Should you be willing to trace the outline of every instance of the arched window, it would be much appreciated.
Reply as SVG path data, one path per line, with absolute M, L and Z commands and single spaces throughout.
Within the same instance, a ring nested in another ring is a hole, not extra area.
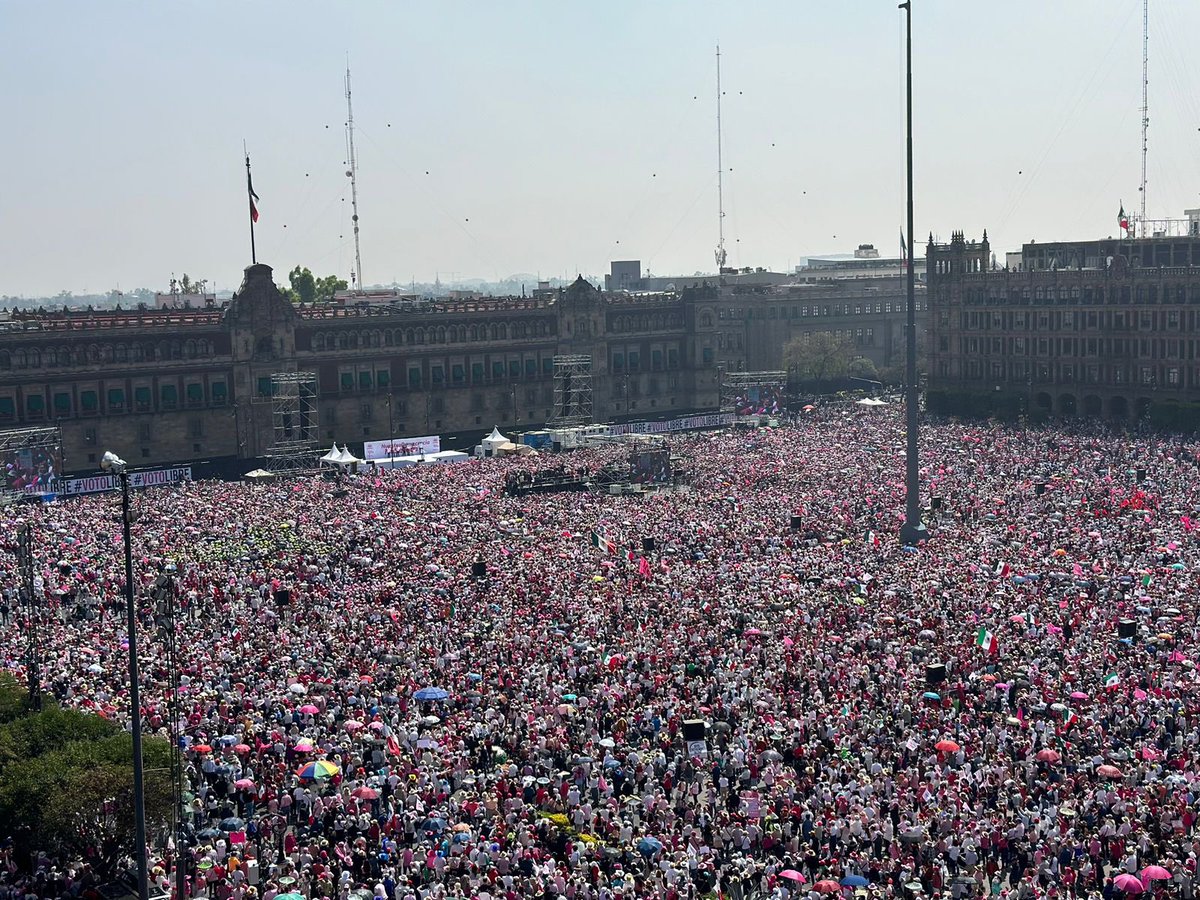
M 185 342 L 184 349 L 185 358 L 190 359 L 196 358 L 197 352 L 196 342 L 190 339 Z
M 134 343 L 131 348 L 131 357 L 134 362 L 139 362 L 144 361 L 145 355 L 145 347 L 140 343 Z
M 27 358 L 25 350 L 18 349 L 13 352 L 12 357 L 13 368 L 22 369 L 27 366 Z
M 424 344 L 426 341 L 426 332 L 424 327 L 418 327 L 416 330 L 416 344 Z
M 415 332 L 413 328 L 408 328 L 405 333 L 405 344 L 411 345 L 415 343 Z
M 35 349 L 31 349 L 29 352 L 29 366 L 32 368 L 38 368 L 41 364 L 41 355 L 39 350 Z
M 170 345 L 170 358 L 173 360 L 178 360 L 182 358 L 182 342 L 178 340 L 173 340 Z
M 439 326 L 436 331 L 436 343 L 446 343 L 446 328 L 443 326 Z
M 701 314 L 700 322 L 701 327 L 708 328 L 712 327 L 713 321 L 711 313 L 706 311 Z
M 315 351 L 322 351 L 325 349 L 324 344 L 324 334 L 317 332 L 312 339 L 312 349 Z
M 472 325 L 470 328 L 470 338 L 473 342 L 479 340 L 479 327 L 476 325 Z
M 117 344 L 114 349 L 114 358 L 116 363 L 126 363 L 128 360 L 128 346 L 123 344 Z
M 101 360 L 101 354 L 100 349 L 97 345 L 91 344 L 93 345 L 88 345 L 86 353 L 88 363 L 93 364 L 99 363 Z
M 72 358 L 70 349 L 66 347 L 62 347 L 57 350 L 57 355 L 58 365 L 63 367 L 70 366 L 72 362 Z
M 7 370 L 11 369 L 13 364 L 11 353 L 7 350 L 0 350 L 0 369 Z
M 506 323 L 500 323 L 498 326 L 498 330 L 499 340 L 508 340 L 508 328 Z

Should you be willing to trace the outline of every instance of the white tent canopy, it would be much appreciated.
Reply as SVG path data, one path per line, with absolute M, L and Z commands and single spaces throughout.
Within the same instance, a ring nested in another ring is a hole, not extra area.
M 330 451 L 329 451 L 318 460 L 323 464 L 336 465 L 341 464 L 339 451 L 335 444 Z
M 348 446 L 344 445 L 338 456 L 338 463 L 342 465 L 349 465 L 355 463 L 359 463 L 363 462 L 348 451 Z
M 856 402 L 859 405 L 870 407 L 876 407 L 886 405 L 885 401 L 875 398 L 864 398 Z
M 494 426 L 492 433 L 483 439 L 481 443 L 485 454 L 489 456 L 493 455 L 502 444 L 510 443 L 510 439 L 506 436 L 499 432 L 498 427 Z

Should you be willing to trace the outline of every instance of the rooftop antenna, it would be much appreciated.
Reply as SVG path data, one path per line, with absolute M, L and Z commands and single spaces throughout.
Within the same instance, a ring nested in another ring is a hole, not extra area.
M 1142 71 L 1142 111 L 1141 168 L 1141 177 L 1140 192 L 1141 200 L 1139 221 L 1142 233 L 1141 237 L 1146 237 L 1146 197 L 1148 140 L 1147 136 L 1149 120 L 1148 115 L 1148 12 L 1149 0 L 1143 0 L 1143 48 Z
M 346 127 L 348 158 L 349 169 L 345 174 L 350 178 L 352 198 L 352 217 L 355 248 L 355 271 L 352 275 L 352 287 L 361 292 L 364 284 L 361 261 L 359 230 L 359 218 L 357 204 L 357 187 L 356 183 L 357 163 L 354 142 L 354 131 L 351 92 L 351 76 L 348 61 L 345 78 L 345 91 L 348 113 Z
M 716 48 L 716 102 L 718 173 L 718 215 L 719 237 L 718 244 L 715 255 L 719 276 L 721 268 L 725 266 L 727 258 L 724 235 L 723 220 L 725 216 L 723 208 L 723 173 L 722 150 L 721 99 L 720 60 L 719 42 Z

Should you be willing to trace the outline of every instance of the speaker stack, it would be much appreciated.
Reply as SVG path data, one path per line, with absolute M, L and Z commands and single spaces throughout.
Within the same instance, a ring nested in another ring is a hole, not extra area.
M 1041 496 L 1045 494 L 1046 490 L 1046 484 L 1043 482 L 1039 482 L 1034 484 L 1034 492 L 1036 496 Z
M 284 608 L 291 606 L 291 591 L 288 589 L 279 589 L 274 591 L 274 601 L 277 607 Z
M 1119 638 L 1124 639 L 1132 639 L 1136 638 L 1137 630 L 1137 623 L 1133 620 L 1127 619 L 1123 619 L 1118 622 L 1117 628 Z
M 943 682 L 946 678 L 947 673 L 945 664 L 935 663 L 925 665 L 926 673 L 925 677 L 927 686 L 933 687 Z
M 471 576 L 474 578 L 481 579 L 486 577 L 487 571 L 487 565 L 485 561 L 480 558 L 472 563 L 471 568 Z
M 1139 484 L 1143 483 L 1146 479 L 1147 473 L 1145 468 L 1136 468 L 1136 482 Z
M 684 742 L 700 741 L 704 741 L 706 737 L 707 726 L 704 720 L 695 719 L 693 720 L 684 720 L 682 724 L 682 731 Z
M 646 536 L 641 538 L 641 545 L 643 553 L 654 553 L 656 546 L 656 539 L 652 536 Z
M 790 526 L 792 530 L 799 530 L 802 525 L 801 515 L 793 514 L 790 519 Z

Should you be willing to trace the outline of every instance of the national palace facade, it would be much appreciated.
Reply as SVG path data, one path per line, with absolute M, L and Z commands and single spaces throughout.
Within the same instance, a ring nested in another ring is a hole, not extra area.
M 981 241 L 969 241 L 957 231 L 948 243 L 928 242 L 926 260 L 930 316 L 927 352 L 929 408 L 948 413 L 1047 416 L 1084 416 L 1130 422 L 1152 419 L 1165 426 L 1196 427 L 1200 410 L 1200 235 L 1192 234 L 1024 245 L 1020 255 L 1013 254 L 1004 268 L 995 267 L 985 231 Z
M 744 289 L 705 285 L 657 294 L 602 293 L 581 278 L 565 289 L 539 290 L 533 296 L 313 305 L 293 305 L 276 288 L 269 265 L 247 267 L 243 284 L 228 303 L 197 308 L 15 313 L 0 333 L 0 429 L 57 424 L 62 430 L 65 472 L 93 471 L 106 448 L 139 465 L 263 457 L 277 438 L 272 421 L 272 375 L 290 372 L 316 373 L 316 440 L 324 446 L 422 434 L 471 433 L 499 426 L 519 430 L 538 427 L 553 416 L 555 355 L 586 355 L 592 359 L 593 415 L 598 422 L 717 409 L 723 371 L 780 370 L 787 340 L 813 331 L 834 331 L 882 367 L 896 364 L 902 355 L 903 286 L 899 277 Z

